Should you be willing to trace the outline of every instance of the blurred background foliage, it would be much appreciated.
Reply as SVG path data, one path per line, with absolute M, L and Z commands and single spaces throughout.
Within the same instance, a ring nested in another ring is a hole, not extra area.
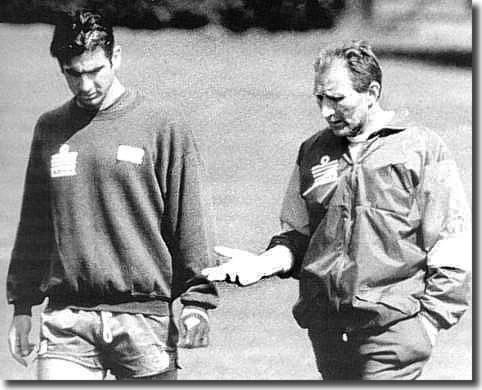
M 110 1 L 96 0 L 2 0 L 0 6 L 0 21 L 14 23 L 54 23 L 56 15 L 62 12 L 69 12 L 84 7 L 101 9 L 106 15 L 111 17 L 115 25 L 133 28 L 142 28 L 157 29 L 169 27 L 187 29 L 198 28 L 211 23 L 218 24 L 232 31 L 239 32 L 252 28 L 262 28 L 270 31 L 289 30 L 305 30 L 327 28 L 333 27 L 337 18 L 345 6 L 345 0 L 114 0 Z

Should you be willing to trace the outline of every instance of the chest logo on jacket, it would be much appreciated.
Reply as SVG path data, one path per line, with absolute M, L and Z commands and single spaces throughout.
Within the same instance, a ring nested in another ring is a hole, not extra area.
M 59 149 L 59 152 L 51 156 L 51 177 L 54 178 L 61 177 L 72 176 L 76 175 L 76 168 L 78 152 L 70 152 L 69 150 L 70 148 L 68 144 L 62 144 Z
M 338 160 L 330 160 L 330 158 L 327 154 L 321 157 L 321 158 L 319 163 L 311 167 L 311 172 L 313 179 L 313 183 L 311 187 L 302 194 L 305 196 L 310 192 L 317 187 L 330 183 L 336 182 L 338 175 L 337 173 L 338 169 Z

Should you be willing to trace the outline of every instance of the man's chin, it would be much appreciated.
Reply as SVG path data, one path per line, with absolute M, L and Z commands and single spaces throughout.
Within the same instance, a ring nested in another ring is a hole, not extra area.
M 102 104 L 103 100 L 103 99 L 98 98 L 90 99 L 85 99 L 79 98 L 77 97 L 76 101 L 79 106 L 85 109 L 90 110 L 98 110 Z
M 335 136 L 342 137 L 346 137 L 351 135 L 352 131 L 351 129 L 347 127 L 343 127 L 335 128 L 331 127 L 330 129 Z

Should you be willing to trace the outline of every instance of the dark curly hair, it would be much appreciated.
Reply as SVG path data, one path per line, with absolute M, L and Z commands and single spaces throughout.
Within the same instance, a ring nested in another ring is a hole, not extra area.
M 74 57 L 78 56 L 87 51 L 93 51 L 99 47 L 103 49 L 108 59 L 111 60 L 114 46 L 114 38 L 112 25 L 102 14 L 97 11 L 89 10 L 80 10 L 73 14 L 62 14 L 58 19 L 55 28 L 50 48 L 51 55 L 58 60 L 61 65 L 69 62 Z

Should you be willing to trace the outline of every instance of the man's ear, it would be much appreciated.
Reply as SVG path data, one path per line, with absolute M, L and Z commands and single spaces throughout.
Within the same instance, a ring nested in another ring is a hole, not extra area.
M 381 89 L 381 84 L 376 81 L 372 81 L 369 87 L 367 92 L 368 92 L 369 105 L 370 107 L 375 103 L 377 102 L 380 97 Z
M 112 66 L 114 70 L 118 70 L 120 68 L 121 62 L 121 48 L 119 45 L 115 45 L 113 49 L 112 58 L 111 60 Z

